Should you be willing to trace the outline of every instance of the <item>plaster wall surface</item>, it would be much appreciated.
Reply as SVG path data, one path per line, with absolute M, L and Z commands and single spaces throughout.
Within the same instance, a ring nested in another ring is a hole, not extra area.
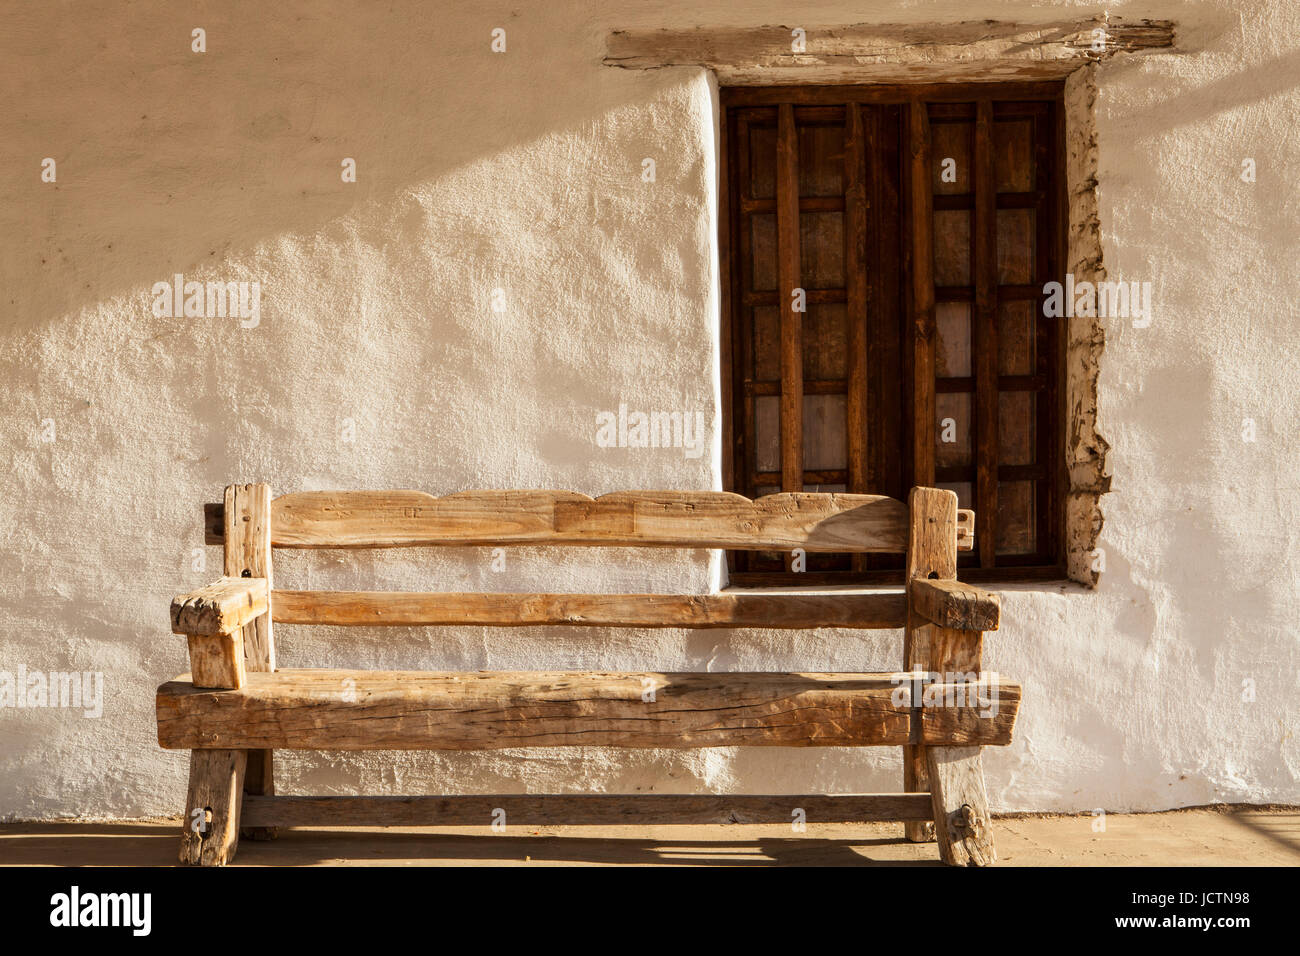
M 623 71 L 599 63 L 611 28 L 1077 19 L 1103 12 L 1099 4 L 1007 2 L 658 3 L 287 3 L 53 3 L 15 7 L 0 30 L 0 331 L 0 526 L 0 670 L 102 672 L 104 713 L 95 720 L 69 709 L 0 709 L 0 819 L 145 816 L 180 810 L 187 756 L 156 747 L 153 689 L 187 667 L 184 642 L 167 629 L 168 600 L 220 574 L 220 550 L 203 546 L 199 507 L 232 481 L 270 481 L 276 493 L 305 489 L 555 487 L 596 494 L 627 488 L 720 488 L 716 226 L 716 87 L 701 69 Z M 985 752 L 991 802 L 996 810 L 1157 809 L 1222 801 L 1297 803 L 1300 531 L 1293 512 L 1297 480 L 1300 168 L 1300 7 L 1286 0 L 1186 2 L 1109 3 L 1111 14 L 1177 20 L 1180 52 L 1109 60 L 1097 69 L 1100 221 L 1108 275 L 1154 283 L 1151 327 L 1108 321 L 1099 385 L 1099 429 L 1111 446 L 1099 588 L 1052 584 L 1003 588 L 1004 626 L 986 641 L 987 667 L 1021 679 L 1026 692 L 1015 745 Z M 283 754 L 276 783 L 286 792 L 698 791 L 802 792 L 898 790 L 901 768 L 897 752 L 808 749 L 671 752 L 563 749 L 475 754 Z M 476 668 L 892 670 L 901 660 L 901 635 L 844 632 L 608 631 L 593 629 L 337 629 L 276 626 L 281 665 Z M 496 573 L 487 548 L 390 554 L 276 553 L 277 586 L 479 590 L 693 591 L 719 585 L 716 555 L 515 549 Z M 703 413 L 711 436 L 705 452 L 597 448 L 595 415 L 628 408 Z M 179 273 L 192 280 L 261 282 L 261 320 L 155 317 L 152 286 Z M 206 29 L 207 53 L 190 52 L 193 28 Z M 56 159 L 57 182 L 41 182 L 42 158 Z M 488 49 L 495 27 L 506 29 L 506 53 Z M 343 159 L 356 159 L 357 182 L 341 182 Z M 1245 157 L 1256 160 L 1257 182 L 1239 179 Z M 642 181 L 642 159 L 655 159 L 655 182 Z

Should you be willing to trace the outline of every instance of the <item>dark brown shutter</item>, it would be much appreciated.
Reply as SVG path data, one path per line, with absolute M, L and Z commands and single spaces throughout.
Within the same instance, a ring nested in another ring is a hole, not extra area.
M 977 514 L 977 551 L 963 556 L 964 577 L 1054 576 L 1061 572 L 1061 330 L 1041 317 L 1042 284 L 1058 276 L 1063 246 L 1059 140 L 1060 84 L 981 84 L 965 87 L 725 88 L 723 239 L 726 486 L 752 497 L 784 490 L 876 492 L 903 498 L 913 483 L 952 488 Z M 806 583 L 876 579 L 900 572 L 888 556 L 808 555 L 808 576 L 788 575 L 788 554 L 732 555 L 736 581 Z M 942 160 L 955 161 L 956 182 L 945 182 Z M 802 288 L 806 311 L 795 311 L 793 293 Z

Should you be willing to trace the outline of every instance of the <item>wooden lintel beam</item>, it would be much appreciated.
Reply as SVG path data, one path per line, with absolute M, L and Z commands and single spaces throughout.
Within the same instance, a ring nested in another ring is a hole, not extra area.
M 629 69 L 653 69 L 672 66 L 697 66 L 712 69 L 728 84 L 763 84 L 788 82 L 796 76 L 820 82 L 917 82 L 979 79 L 1060 78 L 1083 64 L 1119 54 L 1171 49 L 1175 42 L 1175 24 L 1168 20 L 1127 21 L 1113 17 L 1092 18 L 1037 24 L 984 20 L 949 23 L 891 24 L 860 24 L 820 29 L 801 29 L 797 23 L 749 28 L 710 28 L 612 31 L 608 37 L 604 65 Z

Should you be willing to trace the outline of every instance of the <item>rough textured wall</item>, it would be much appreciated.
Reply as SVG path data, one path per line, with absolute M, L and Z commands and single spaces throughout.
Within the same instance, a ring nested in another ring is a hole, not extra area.
M 0 817 L 135 816 L 180 810 L 186 757 L 155 746 L 153 688 L 186 667 L 183 640 L 167 633 L 167 601 L 219 572 L 218 549 L 203 549 L 198 507 L 232 480 L 267 480 L 277 492 L 326 487 L 414 487 L 438 493 L 477 487 L 559 487 L 594 493 L 634 487 L 718 487 L 714 89 L 700 70 L 620 71 L 598 65 L 610 27 L 883 21 L 1042 20 L 1099 12 L 1098 5 L 1003 2 L 756 4 L 391 4 L 383 6 L 243 3 L 206 5 L 51 3 L 11 12 L 0 42 L 7 110 L 0 118 L 3 338 L 0 348 L 0 439 L 10 464 L 0 481 L 0 670 L 103 672 L 103 717 L 66 709 L 0 709 Z M 1296 486 L 1296 362 L 1297 145 L 1292 122 L 1300 103 L 1300 11 L 1274 3 L 1111 4 L 1112 13 L 1177 19 L 1183 54 L 1108 62 L 1097 70 L 1100 226 L 1108 275 L 1154 282 L 1156 313 L 1149 329 L 1109 323 L 1097 401 L 1114 487 L 1102 500 L 1106 565 L 1098 590 L 1052 585 L 1006 589 L 1004 629 L 987 641 L 989 666 L 1022 679 L 1027 693 L 1015 746 L 985 756 L 992 801 L 1000 809 L 1160 808 L 1214 801 L 1297 800 L 1297 527 L 1286 501 Z M 758 750 L 673 753 L 563 750 L 479 755 L 284 755 L 279 785 L 305 793 L 731 789 L 764 792 L 897 790 L 896 752 Z M 884 634 L 450 629 L 365 631 L 276 627 L 283 665 L 869 670 L 897 664 L 902 640 Z M 379 555 L 277 554 L 278 585 L 515 590 L 691 590 L 715 584 L 719 569 L 705 556 L 520 549 L 495 573 L 486 550 Z M 595 444 L 595 413 L 629 409 L 702 412 L 710 425 L 709 451 L 602 449 Z M 155 317 L 153 286 L 179 272 L 188 280 L 261 282 L 260 320 Z M 1240 182 L 1242 158 L 1256 159 L 1258 182 Z M 190 52 L 193 28 L 206 29 L 207 53 Z M 506 29 L 506 53 L 489 51 L 493 28 Z M 356 159 L 357 182 L 341 181 L 343 159 Z M 41 181 L 43 158 L 56 160 L 56 182 Z M 656 160 L 655 182 L 642 181 L 642 159 Z M 1255 420 L 1256 442 L 1243 442 L 1243 418 Z

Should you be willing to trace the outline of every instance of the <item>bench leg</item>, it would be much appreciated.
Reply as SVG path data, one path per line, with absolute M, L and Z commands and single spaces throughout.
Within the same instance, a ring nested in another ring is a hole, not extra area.
M 925 748 L 941 860 L 947 864 L 965 866 L 987 866 L 997 862 L 982 768 L 981 747 L 940 747 L 932 746 Z
M 908 745 L 903 747 L 903 791 L 911 793 L 923 793 L 930 791 L 926 747 L 919 745 Z M 909 629 L 905 640 L 904 671 L 924 671 L 928 668 L 930 655 L 929 640 L 929 627 L 922 626 Z M 933 842 L 936 838 L 933 822 L 904 822 L 906 840 L 915 843 Z
M 920 793 L 929 792 L 927 747 L 917 746 L 904 746 L 904 793 Z M 936 838 L 934 823 L 930 821 L 912 821 L 904 823 L 906 840 L 915 843 L 935 842 Z
M 238 844 L 240 812 L 247 754 L 244 750 L 193 750 L 191 756 L 188 791 L 180 851 L 180 862 L 207 866 L 224 865 L 233 860 Z
M 242 792 L 249 795 L 268 796 L 275 794 L 273 775 L 273 750 L 252 750 L 247 752 L 247 762 Z M 240 827 L 240 834 L 242 838 L 258 841 L 267 841 L 275 839 L 277 835 L 277 829 L 273 827 L 262 827 Z

